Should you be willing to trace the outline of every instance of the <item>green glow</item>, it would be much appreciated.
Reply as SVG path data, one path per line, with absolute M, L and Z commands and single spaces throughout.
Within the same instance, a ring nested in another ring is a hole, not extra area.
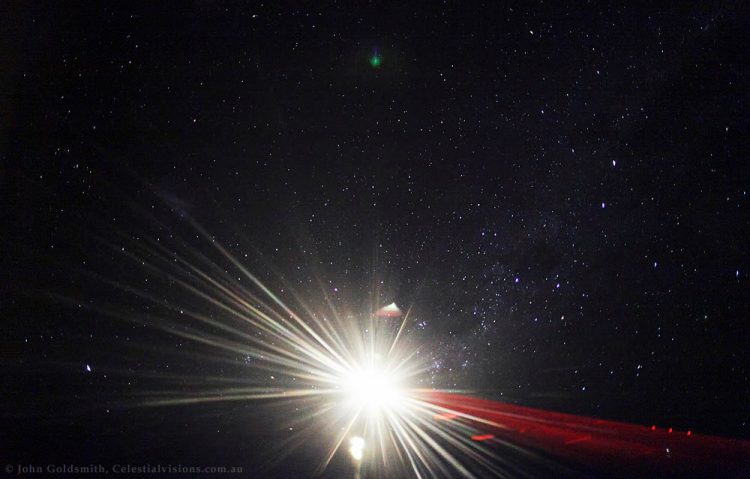
M 379 54 L 375 54 L 370 57 L 370 65 L 374 68 L 379 68 L 382 62 L 382 58 Z

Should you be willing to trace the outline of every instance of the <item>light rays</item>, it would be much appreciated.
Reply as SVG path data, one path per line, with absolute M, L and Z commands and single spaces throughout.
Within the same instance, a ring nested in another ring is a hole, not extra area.
M 358 476 L 376 476 L 406 470 L 416 477 L 455 476 L 475 477 L 477 470 L 485 474 L 503 475 L 485 446 L 469 439 L 475 431 L 467 422 L 483 420 L 431 404 L 424 388 L 417 387 L 426 368 L 419 347 L 410 337 L 410 307 L 400 323 L 376 318 L 373 310 L 359 314 L 355 311 L 341 312 L 324 290 L 318 295 L 327 309 L 323 312 L 306 301 L 310 294 L 301 294 L 287 284 L 283 293 L 294 298 L 297 309 L 287 304 L 227 248 L 196 223 L 188 221 L 202 243 L 201 247 L 191 246 L 187 240 L 172 235 L 171 247 L 158 239 L 142 238 L 113 250 L 170 287 L 171 294 L 158 294 L 146 287 L 126 283 L 117 278 L 97 276 L 96 281 L 115 287 L 149 305 L 149 312 L 136 314 L 105 305 L 91 306 L 97 312 L 158 330 L 202 349 L 196 356 L 231 363 L 235 357 L 248 358 L 248 368 L 273 380 L 278 387 L 260 379 L 230 378 L 219 375 L 204 378 L 204 388 L 152 391 L 132 399 L 137 406 L 161 407 L 253 401 L 299 401 L 306 406 L 289 423 L 323 426 L 314 433 L 330 443 L 317 471 L 323 472 L 340 450 L 350 445 Z M 206 247 L 216 253 L 212 259 Z

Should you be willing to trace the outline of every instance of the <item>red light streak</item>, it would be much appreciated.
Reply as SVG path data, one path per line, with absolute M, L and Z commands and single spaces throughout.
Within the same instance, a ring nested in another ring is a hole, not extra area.
M 615 470 L 638 476 L 675 475 L 726 476 L 736 472 L 745 471 L 750 467 L 750 441 L 695 434 L 690 429 L 683 434 L 674 434 L 675 429 L 658 430 L 655 425 L 648 427 L 639 425 L 530 408 L 467 396 L 443 393 L 428 393 L 425 399 L 432 404 L 460 413 L 462 421 L 473 426 L 481 432 L 470 437 L 475 441 L 497 438 L 519 446 L 542 451 L 553 456 L 605 471 Z M 441 414 L 441 421 L 447 415 Z

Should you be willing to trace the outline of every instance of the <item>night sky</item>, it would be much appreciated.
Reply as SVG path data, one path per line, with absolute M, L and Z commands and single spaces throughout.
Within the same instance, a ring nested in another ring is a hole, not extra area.
M 138 321 L 170 310 L 206 308 L 162 272 L 150 269 L 129 254 L 154 241 L 180 257 L 205 255 L 231 275 L 231 269 L 193 229 L 196 223 L 288 303 L 324 310 L 326 296 L 338 310 L 358 314 L 394 301 L 412 316 L 407 328 L 428 367 L 420 379 L 422 386 L 467 390 L 476 396 L 620 421 L 676 427 L 732 437 L 750 438 L 749 276 L 748 49 L 749 16 L 739 3 L 709 2 L 665 8 L 549 2 L 511 6 L 493 3 L 373 4 L 241 5 L 209 0 L 163 4 L 13 2 L 0 6 L 0 215 L 3 402 L 2 463 L 135 461 L 264 465 L 277 453 L 261 454 L 277 404 L 259 418 L 257 405 L 240 403 L 171 408 L 131 407 L 134 397 L 177 388 L 169 375 L 181 375 L 179 388 L 200 387 L 200 378 L 249 377 L 272 386 L 278 379 L 254 368 L 254 360 L 182 341 Z M 302 478 L 311 471 L 279 460 L 266 474 Z M 299 441 L 296 454 L 311 455 L 309 442 Z M 144 301 L 132 289 L 146 290 L 156 301 Z

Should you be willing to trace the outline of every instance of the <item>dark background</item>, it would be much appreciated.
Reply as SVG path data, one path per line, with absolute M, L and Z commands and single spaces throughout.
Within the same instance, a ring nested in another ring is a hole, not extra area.
M 179 344 L 166 334 L 101 313 L 147 314 L 150 307 L 122 289 L 137 284 L 165 301 L 187 306 L 194 300 L 122 254 L 147 238 L 182 234 L 173 248 L 211 249 L 189 232 L 188 218 L 197 221 L 274 289 L 290 283 L 310 302 L 321 300 L 319 279 L 337 307 L 355 312 L 392 301 L 414 310 L 409 332 L 422 343 L 428 367 L 422 384 L 471 390 L 472 394 L 555 410 L 735 437 L 749 438 L 748 229 L 748 16 L 739 2 L 706 2 L 669 7 L 602 4 L 519 3 L 365 4 L 244 4 L 200 1 L 168 3 L 7 2 L 0 9 L 0 199 L 0 314 L 2 318 L 3 427 L 0 436 L 4 462 L 63 460 L 251 464 L 273 462 L 258 452 L 278 437 L 278 404 L 230 404 L 161 409 L 127 408 L 129 398 L 164 387 L 161 375 L 173 372 L 192 377 L 260 376 L 240 358 L 211 362 L 211 351 Z M 314 457 L 315 440 L 298 437 L 301 454 Z M 287 460 L 283 474 L 309 474 Z M 369 63 L 374 54 L 383 60 L 377 69 Z

